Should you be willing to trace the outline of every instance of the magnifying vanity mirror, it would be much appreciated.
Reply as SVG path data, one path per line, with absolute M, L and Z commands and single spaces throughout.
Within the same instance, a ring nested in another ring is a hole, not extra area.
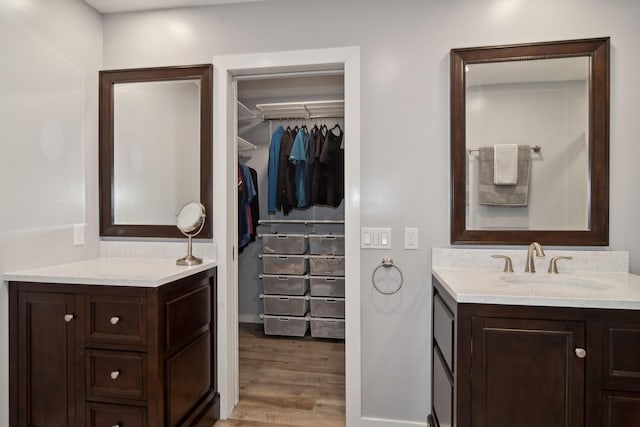
M 176 211 L 192 200 L 197 200 L 211 213 L 212 189 L 212 65 L 207 65 L 114 70 L 101 71 L 99 108 L 100 130 L 100 236 L 139 237 L 182 237 L 175 225 Z M 212 238 L 211 221 L 203 225 L 199 238 Z
M 451 241 L 455 244 L 528 244 L 533 241 L 554 245 L 608 245 L 609 96 L 609 38 L 592 39 L 473 48 L 451 50 L 451 160 L 452 198 Z M 505 164 L 507 173 L 511 172 L 513 181 L 502 182 L 497 177 L 505 172 Z M 504 149 L 512 151 L 511 163 L 504 163 Z
M 184 235 L 188 237 L 188 253 L 185 257 L 181 258 L 176 261 L 176 265 L 184 265 L 188 266 L 201 264 L 203 259 L 193 256 L 192 251 L 192 238 L 199 234 L 202 230 L 206 221 L 206 209 L 201 203 L 193 201 L 186 204 L 177 215 L 176 226 Z

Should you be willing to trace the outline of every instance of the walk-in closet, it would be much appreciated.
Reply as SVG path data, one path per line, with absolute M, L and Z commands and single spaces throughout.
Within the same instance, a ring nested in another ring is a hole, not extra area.
M 348 144 L 348 129 L 344 129 L 344 78 L 341 69 L 308 73 L 302 72 L 268 75 L 238 77 L 236 81 L 238 130 L 238 298 L 240 401 L 232 416 L 262 422 L 280 418 L 281 422 L 305 419 L 312 425 L 344 425 L 345 271 L 344 232 L 344 144 Z

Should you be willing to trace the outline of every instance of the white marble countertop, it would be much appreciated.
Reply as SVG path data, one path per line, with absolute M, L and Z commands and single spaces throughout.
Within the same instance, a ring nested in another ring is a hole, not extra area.
M 544 272 L 528 273 L 504 273 L 500 270 L 458 269 L 434 268 L 432 273 L 458 303 L 473 303 L 588 308 L 623 309 L 640 310 L 640 276 L 623 272 L 570 272 L 554 274 Z
M 458 303 L 470 303 L 595 308 L 627 309 L 640 310 L 640 276 L 629 273 L 628 251 L 605 251 L 545 250 L 545 258 L 535 258 L 537 273 L 524 273 L 524 262 L 526 258 L 526 250 L 519 250 L 495 248 L 489 249 L 468 249 L 432 248 L 432 273 Z M 571 256 L 572 260 L 563 260 L 558 264 L 559 274 L 546 273 L 550 258 L 560 255 Z M 515 273 L 506 273 L 502 271 L 504 260 L 490 258 L 494 253 L 511 256 Z
M 155 287 L 207 270 L 216 266 L 216 261 L 204 260 L 202 264 L 194 266 L 178 266 L 174 259 L 127 258 L 107 257 L 101 257 L 86 260 L 50 266 L 5 273 L 3 279 L 7 281 L 97 285 Z

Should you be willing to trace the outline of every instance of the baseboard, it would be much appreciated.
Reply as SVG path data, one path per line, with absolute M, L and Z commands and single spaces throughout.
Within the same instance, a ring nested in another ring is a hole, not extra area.
M 255 323 L 260 324 L 264 322 L 260 319 L 259 315 L 249 314 L 238 314 L 238 321 L 241 323 Z
M 428 427 L 427 422 L 417 422 L 396 420 L 373 418 L 361 417 L 360 427 L 424 427 Z

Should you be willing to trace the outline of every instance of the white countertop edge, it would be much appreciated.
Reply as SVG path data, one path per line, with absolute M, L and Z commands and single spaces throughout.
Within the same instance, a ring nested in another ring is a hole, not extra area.
M 529 306 L 542 306 L 572 308 L 620 309 L 636 310 L 640 310 L 640 301 L 634 300 L 598 298 L 582 298 L 550 296 L 510 295 L 482 294 L 471 292 L 462 294 L 455 291 L 437 270 L 439 269 L 433 269 L 432 274 L 438 281 L 441 286 L 450 294 L 457 303 L 510 305 Z M 465 269 L 442 269 L 446 271 Z M 500 273 L 500 269 L 495 272 Z
M 56 265 L 13 272 L 3 274 L 3 280 L 7 282 L 29 282 L 59 284 L 101 285 L 116 286 L 155 287 L 202 272 L 217 266 L 217 262 L 213 260 L 203 260 L 202 264 L 191 266 L 175 266 L 175 260 L 157 259 L 105 258 L 95 258 L 91 259 Z M 150 270 L 152 274 L 142 275 L 138 272 L 127 271 L 126 267 L 133 263 L 140 267 Z M 105 260 L 112 267 L 116 268 L 112 271 L 97 270 L 101 260 Z M 167 263 L 168 273 L 158 274 L 153 268 Z

